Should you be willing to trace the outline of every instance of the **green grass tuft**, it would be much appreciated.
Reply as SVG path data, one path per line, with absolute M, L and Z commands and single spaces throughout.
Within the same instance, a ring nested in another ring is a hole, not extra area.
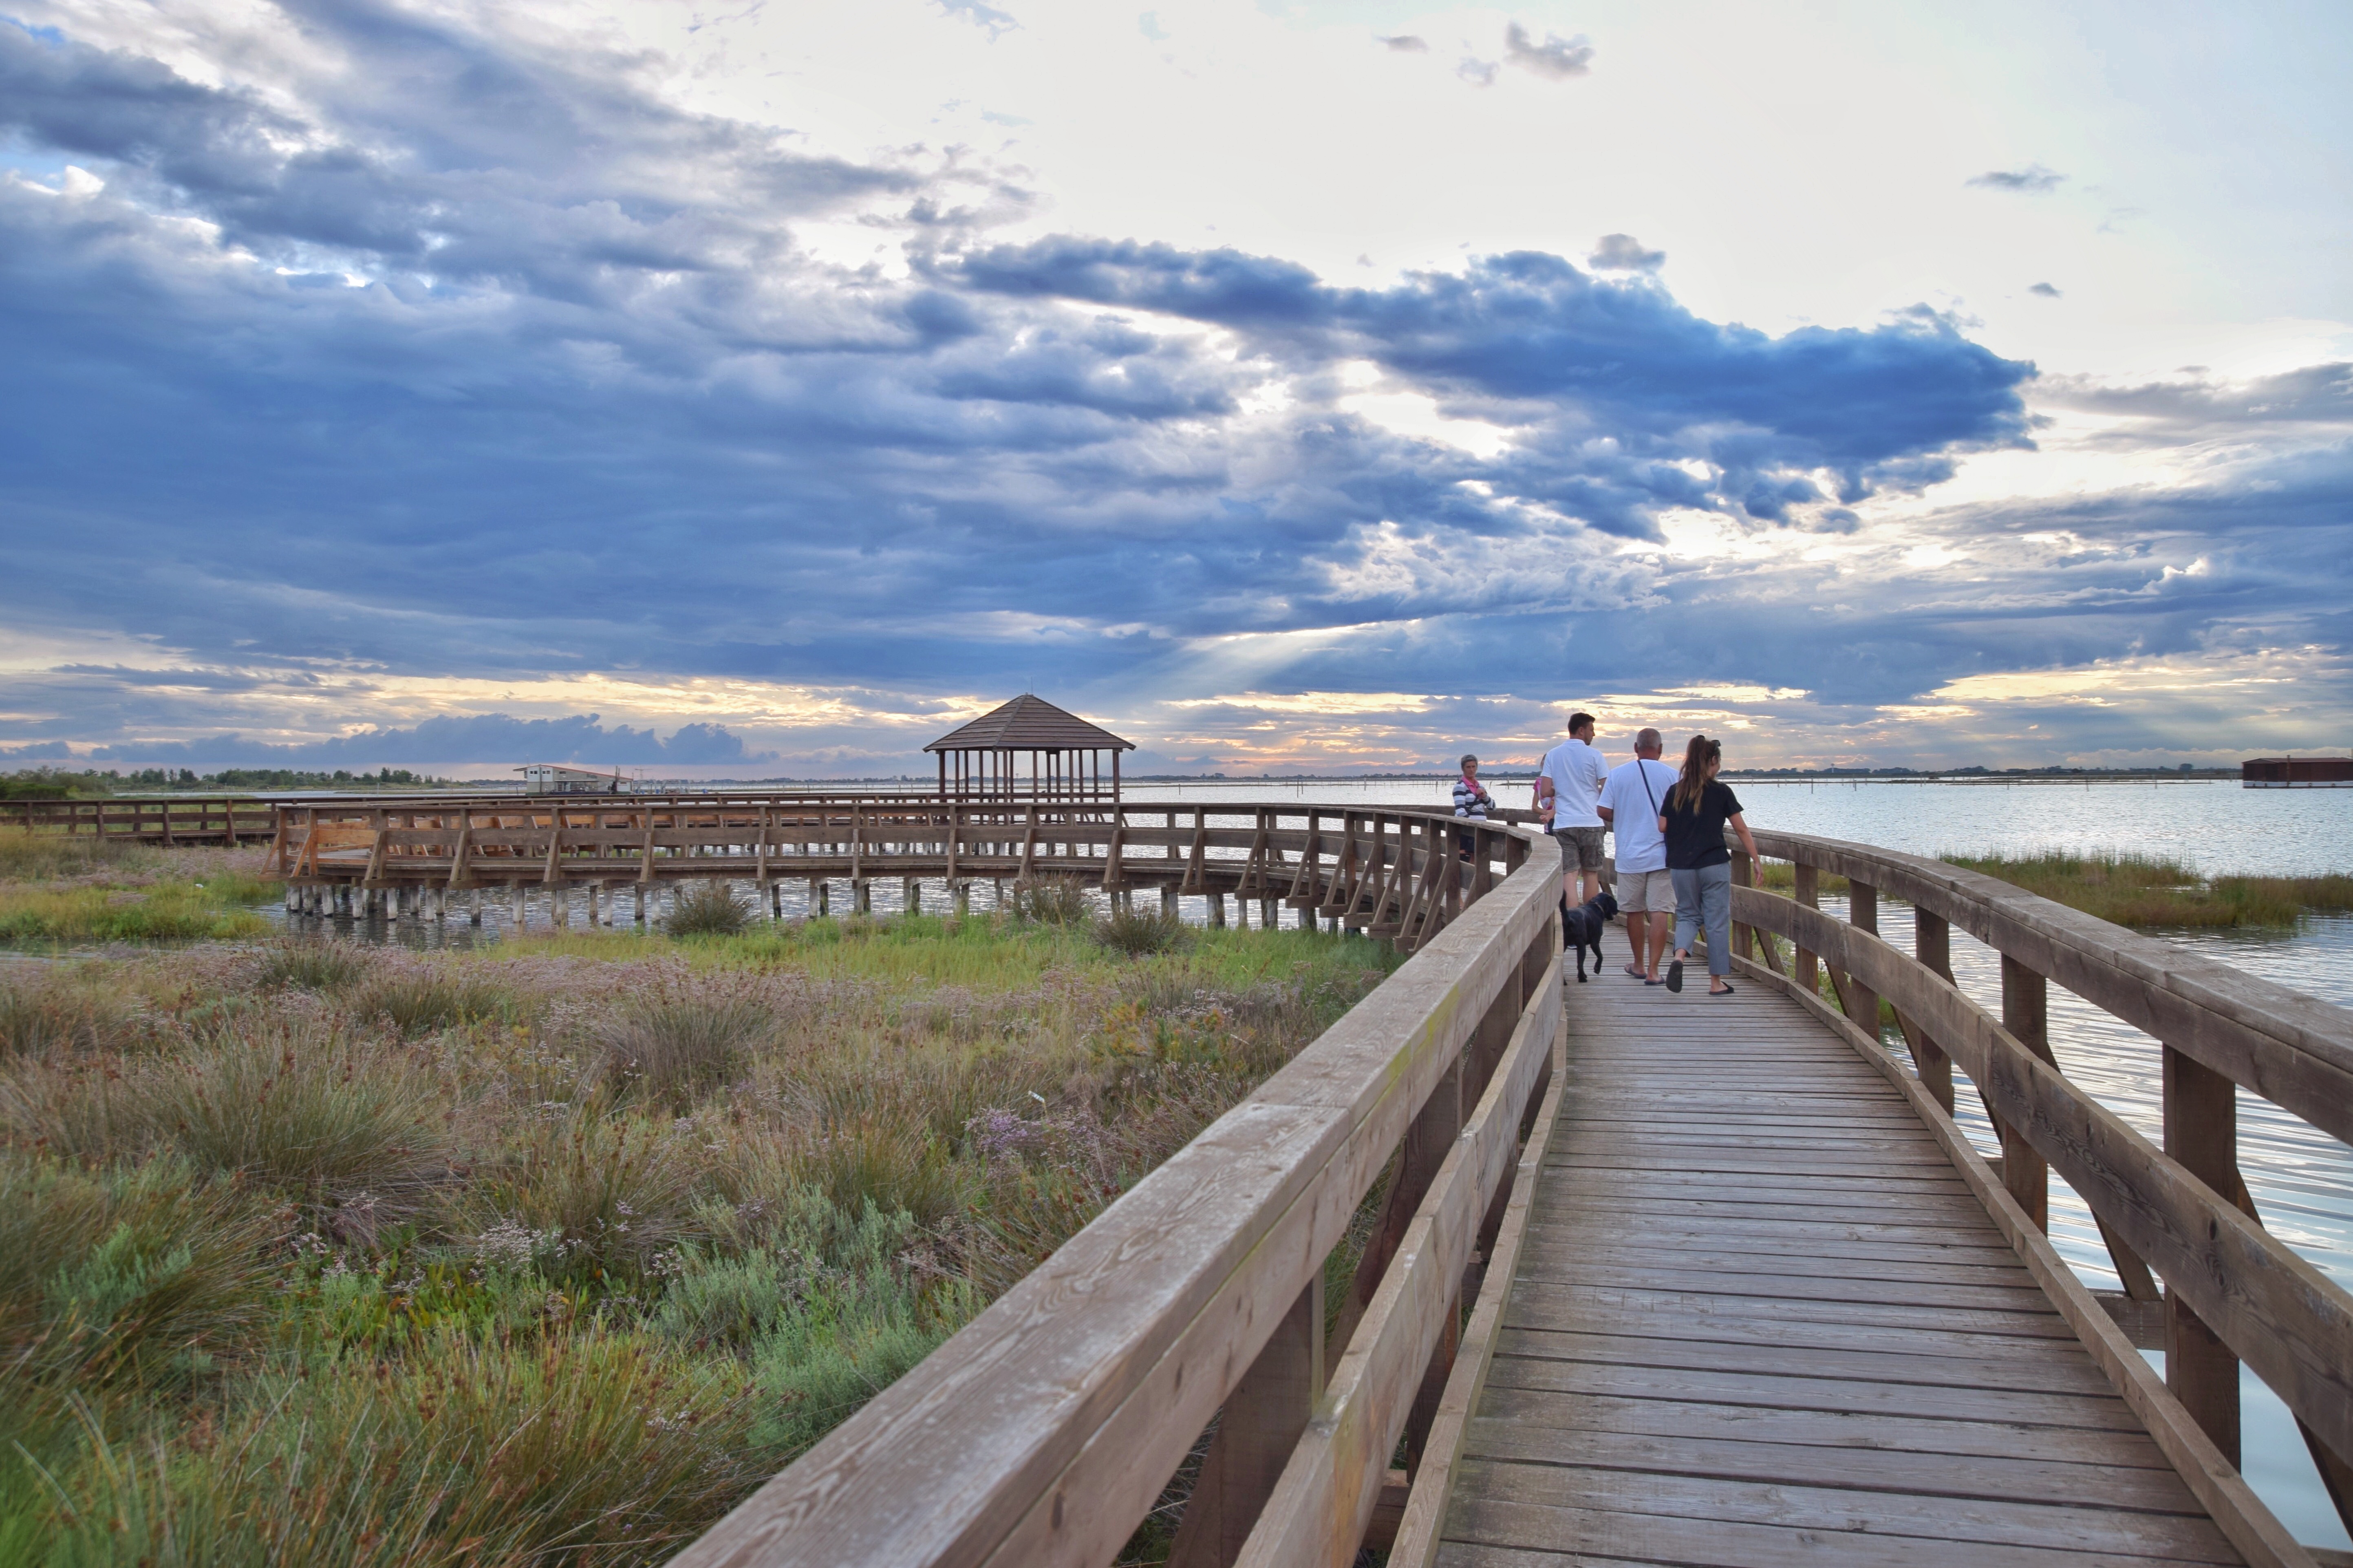
M 723 882 L 711 881 L 675 892 L 670 912 L 662 922 L 664 932 L 674 937 L 733 936 L 741 933 L 753 923 L 755 912 Z
M 1092 935 L 1100 945 L 1133 957 L 1172 952 L 1187 944 L 1190 931 L 1175 910 L 1164 908 L 1136 910 L 1116 904 L 1108 913 L 1093 921 Z

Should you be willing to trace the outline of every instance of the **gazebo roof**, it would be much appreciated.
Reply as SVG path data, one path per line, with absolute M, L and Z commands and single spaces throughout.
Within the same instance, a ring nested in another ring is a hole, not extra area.
M 925 746 L 928 752 L 971 751 L 1134 750 L 1134 745 L 1031 694 L 1023 694 Z

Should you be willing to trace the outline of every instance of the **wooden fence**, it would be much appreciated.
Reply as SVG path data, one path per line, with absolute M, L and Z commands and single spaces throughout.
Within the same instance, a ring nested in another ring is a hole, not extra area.
M 2058 1268 L 2039 1236 L 2048 1228 L 2048 1172 L 2056 1169 L 2091 1209 L 2124 1287 L 2123 1297 L 2073 1323 L 2200 1499 L 2227 1527 L 2244 1489 L 2240 1478 L 2240 1363 L 2255 1372 L 2292 1411 L 2339 1514 L 2353 1518 L 2353 1297 L 2264 1230 L 2236 1163 L 2237 1091 L 2257 1094 L 2338 1140 L 2353 1139 L 2353 1014 L 2170 944 L 2140 936 L 1973 871 L 1870 846 L 1758 831 L 1759 852 L 1795 865 L 1794 897 L 1765 894 L 1736 854 L 1733 943 L 1740 968 L 1797 999 L 1878 1058 L 1880 1000 L 1889 1003 L 1915 1068 L 1904 1077 L 1949 1115 L 1956 1063 L 1974 1084 L 2000 1138 L 1997 1218 L 2030 1261 Z M 2160 1147 L 2066 1078 L 2048 1042 L 2047 987 L 2053 982 L 2159 1042 L 2163 1124 Z M 1953 984 L 1949 934 L 1956 926 L 1999 952 L 2001 981 L 1999 1017 Z M 1902 899 L 1914 908 L 1915 952 L 1907 955 L 1877 937 L 1881 897 Z M 1848 879 L 1851 916 L 1843 921 L 1820 912 L 1818 889 L 1825 873 Z M 2156 1393 L 2134 1342 L 2165 1350 L 2167 1397 Z M 2086 1296 L 2068 1279 L 2043 1281 L 2063 1310 Z M 1757 932 L 1789 939 L 1789 963 Z
M 971 1323 L 723 1521 L 679 1559 L 689 1564 L 1103 1564 L 1145 1519 L 1213 1416 L 1220 1416 L 1175 1548 L 1177 1564 L 1352 1560 L 1360 1541 L 1383 1541 L 1407 1505 L 1411 1474 L 1389 1468 L 1399 1443 L 1417 1452 L 1451 1367 L 1463 1290 L 1502 1222 L 1520 1146 L 1552 1076 L 1561 1029 L 1556 863 L 1546 856 L 1486 886 L 1389 979 L 1282 1069 L 1127 1193 Z M 1377 1226 L 1341 1303 L 1326 1366 L 1325 1261 L 1387 1173 Z M 1526 833 L 1495 828 L 1525 852 Z
M 272 802 L 252 797 L 129 796 L 90 800 L 35 800 L 0 801 L 0 826 L 168 846 L 259 842 L 271 838 L 278 827 Z
M 453 894 L 550 889 L 565 920 L 575 890 L 611 915 L 613 897 L 628 893 L 643 921 L 649 889 L 700 880 L 747 886 L 776 910 L 781 882 L 806 879 L 822 909 L 828 883 L 846 882 L 859 909 L 874 881 L 941 882 L 959 900 L 974 882 L 1070 878 L 1118 895 L 1155 887 L 1166 898 L 1205 896 L 1218 920 L 1229 896 L 1293 908 L 1411 948 L 1433 935 L 1522 862 L 1531 837 L 1507 824 L 1457 820 L 1442 806 L 1417 809 L 1212 805 L 1106 805 L 965 804 L 853 796 L 838 800 L 407 803 L 309 803 L 279 806 L 275 866 L 298 910 L 350 906 L 448 919 Z

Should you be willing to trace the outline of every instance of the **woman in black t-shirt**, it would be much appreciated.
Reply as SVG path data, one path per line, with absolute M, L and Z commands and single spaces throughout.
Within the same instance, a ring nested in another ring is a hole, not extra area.
M 1731 995 L 1734 990 L 1727 980 L 1732 947 L 1730 936 L 1731 869 L 1723 833 L 1728 822 L 1753 862 L 1758 855 L 1734 793 L 1715 778 L 1721 765 L 1721 743 L 1695 734 L 1688 744 L 1679 782 L 1669 790 L 1659 823 L 1666 843 L 1666 862 L 1677 900 L 1673 953 L 1665 984 L 1672 992 L 1682 991 L 1683 965 L 1698 931 L 1705 926 L 1712 995 Z

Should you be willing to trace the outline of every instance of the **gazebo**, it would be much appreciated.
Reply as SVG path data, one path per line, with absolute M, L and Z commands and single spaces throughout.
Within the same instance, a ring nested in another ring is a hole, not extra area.
M 924 747 L 939 757 L 939 789 L 942 799 L 960 801 L 1049 801 L 1118 803 L 1120 796 L 1120 754 L 1134 745 L 1031 694 L 1023 694 Z M 1027 779 L 1021 776 L 1020 756 L 1028 754 Z

